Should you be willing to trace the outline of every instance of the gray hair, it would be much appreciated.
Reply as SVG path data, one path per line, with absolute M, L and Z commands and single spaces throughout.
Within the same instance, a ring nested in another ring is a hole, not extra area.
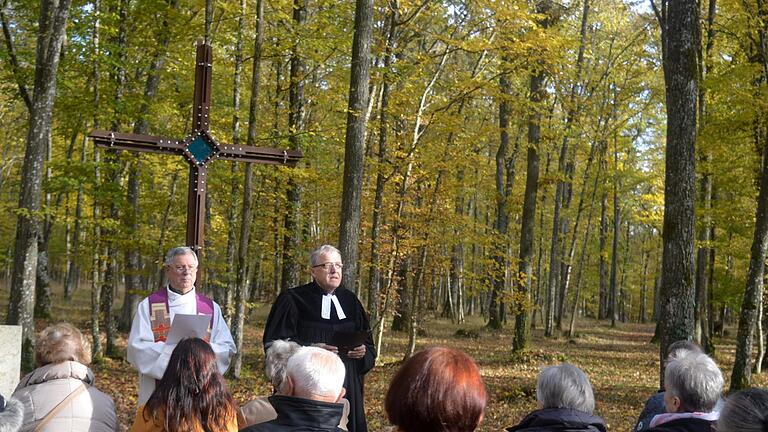
M 293 380 L 294 388 L 305 393 L 329 397 L 338 397 L 342 391 L 345 374 L 345 367 L 338 355 L 324 349 L 316 347 L 301 347 L 289 358 L 287 366 L 287 375 Z
M 753 388 L 740 391 L 728 397 L 722 410 L 718 421 L 717 428 L 718 432 L 762 432 L 768 430 L 768 390 L 760 388 Z
M 286 374 L 286 368 L 289 358 L 302 346 L 295 342 L 287 340 L 273 340 L 270 344 L 266 351 L 265 367 L 267 376 L 271 382 L 274 389 L 279 389 L 284 381 Z
M 543 408 L 566 408 L 576 410 L 590 414 L 594 411 L 595 403 L 593 391 L 587 375 L 579 368 L 569 363 L 560 363 L 562 364 L 544 368 L 539 375 L 536 390 L 536 398 Z
M 196 254 L 192 248 L 185 246 L 181 246 L 179 247 L 175 247 L 169 250 L 165 256 L 164 265 L 169 266 L 171 262 L 176 256 L 189 254 L 193 256 L 197 264 L 198 259 Z
M 685 355 L 671 359 L 666 365 L 665 374 L 665 390 L 672 395 L 680 399 L 682 408 L 688 412 L 708 412 L 712 411 L 720 397 L 724 382 L 722 373 L 715 362 L 708 355 L 701 353 L 690 352 Z
M 686 340 L 679 340 L 672 343 L 668 346 L 666 363 L 675 358 L 684 356 L 690 353 L 705 353 L 701 347 L 701 346 L 692 341 Z
M 318 262 L 320 255 L 327 253 L 335 253 L 341 256 L 340 251 L 335 247 L 331 245 L 327 244 L 320 246 L 311 252 L 310 257 L 310 267 L 320 264 L 322 264 Z

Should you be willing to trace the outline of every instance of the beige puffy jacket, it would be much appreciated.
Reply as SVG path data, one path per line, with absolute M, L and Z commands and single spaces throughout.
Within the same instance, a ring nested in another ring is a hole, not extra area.
M 43 432 L 111 432 L 120 430 L 113 401 L 109 396 L 93 387 L 94 377 L 93 372 L 86 366 L 76 361 L 66 361 L 61 363 L 51 364 L 36 369 L 22 379 L 12 396 L 21 401 L 24 407 L 24 421 L 20 432 L 31 432 L 46 415 L 80 385 L 86 385 L 88 389 L 75 397 L 44 427 Z

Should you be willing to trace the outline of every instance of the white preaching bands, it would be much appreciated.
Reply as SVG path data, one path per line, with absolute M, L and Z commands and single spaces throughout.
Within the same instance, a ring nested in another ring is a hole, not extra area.
M 337 298 L 334 294 L 325 294 L 322 298 L 322 304 L 321 317 L 324 319 L 330 319 L 331 311 L 331 303 L 335 307 L 337 315 L 339 319 L 345 319 L 346 316 Z

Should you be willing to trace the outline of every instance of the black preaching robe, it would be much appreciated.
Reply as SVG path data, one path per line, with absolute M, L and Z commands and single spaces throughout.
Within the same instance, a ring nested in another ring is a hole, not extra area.
M 314 282 L 287 290 L 279 295 L 272 307 L 266 323 L 263 340 L 265 347 L 269 342 L 279 339 L 289 339 L 305 346 L 320 343 L 331 344 L 334 332 L 368 331 L 369 334 L 365 342 L 366 352 L 362 359 L 351 359 L 341 352 L 340 357 L 346 368 L 345 383 L 346 397 L 350 403 L 348 428 L 350 432 L 368 432 L 364 409 L 364 375 L 374 366 L 376 355 L 370 331 L 370 326 L 365 310 L 355 294 L 342 287 L 337 288 L 334 292 L 347 318 L 339 320 L 335 306 L 331 307 L 330 319 L 321 318 L 322 296 L 326 294 L 324 290 Z

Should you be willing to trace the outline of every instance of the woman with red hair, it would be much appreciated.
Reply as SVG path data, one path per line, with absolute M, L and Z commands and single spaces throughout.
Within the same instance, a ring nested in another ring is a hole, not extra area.
M 222 375 L 218 370 L 216 356 L 208 343 L 198 338 L 188 338 L 178 343 L 171 356 L 166 370 L 146 404 L 139 407 L 131 432 L 237 432 L 237 406 L 226 386 Z
M 482 420 L 487 400 L 487 394 L 477 366 L 473 359 L 461 351 L 442 347 L 436 347 L 421 351 L 406 361 L 392 379 L 385 401 L 385 408 L 390 422 L 401 432 L 470 432 L 476 430 Z

